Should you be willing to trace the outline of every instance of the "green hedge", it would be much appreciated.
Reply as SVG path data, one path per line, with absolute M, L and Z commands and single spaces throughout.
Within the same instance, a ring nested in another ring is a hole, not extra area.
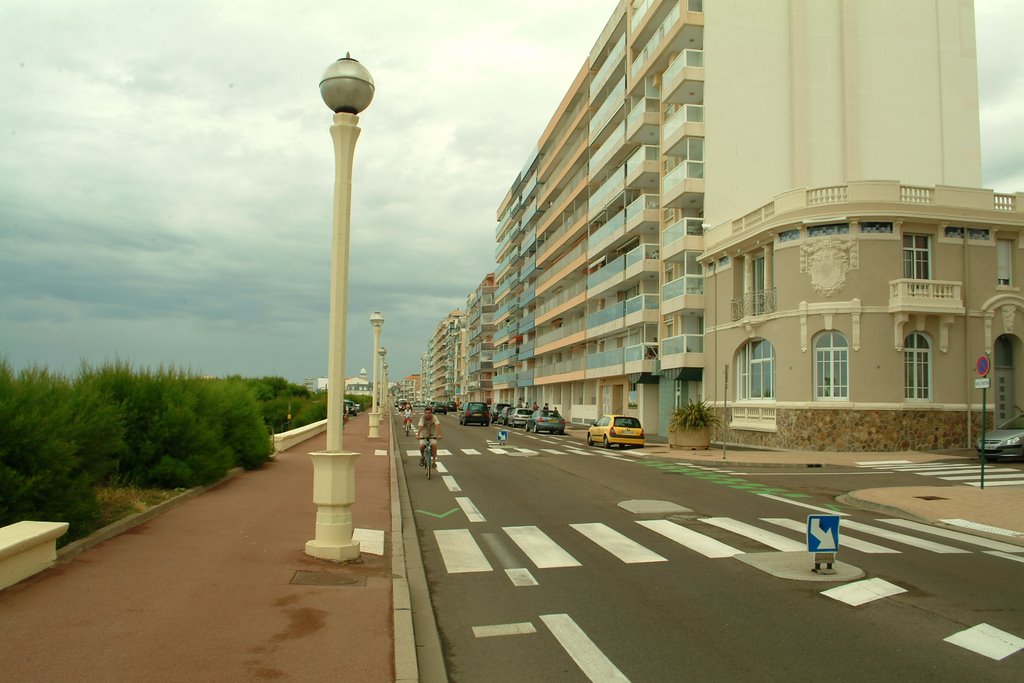
M 117 362 L 94 369 L 84 365 L 75 381 L 40 368 L 29 368 L 15 374 L 7 361 L 0 360 L 0 505 L 0 526 L 29 519 L 71 522 L 71 529 L 64 542 L 89 534 L 99 521 L 94 488 L 107 485 L 131 485 L 143 488 L 184 488 L 213 483 L 237 465 L 252 470 L 268 460 L 273 451 L 260 402 L 251 382 L 240 378 L 210 379 L 175 369 L 133 371 L 126 363 Z

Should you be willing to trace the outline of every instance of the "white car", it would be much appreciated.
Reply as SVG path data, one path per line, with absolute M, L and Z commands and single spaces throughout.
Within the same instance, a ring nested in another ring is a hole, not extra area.
M 508 420 L 511 427 L 525 427 L 528 420 L 533 414 L 533 410 L 526 408 L 516 408 L 513 412 L 510 408 Z

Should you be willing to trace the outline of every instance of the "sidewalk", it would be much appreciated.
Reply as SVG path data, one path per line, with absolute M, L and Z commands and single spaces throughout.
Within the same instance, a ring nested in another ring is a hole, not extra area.
M 261 469 L 237 475 L 138 526 L 0 593 L 0 650 L 5 680 L 34 681 L 331 680 L 389 681 L 395 679 L 391 551 L 387 542 L 383 556 L 362 552 L 360 564 L 340 565 L 305 556 L 304 546 L 315 534 L 315 507 L 312 501 L 312 467 L 308 452 L 325 448 L 325 433 L 283 452 Z M 345 449 L 362 453 L 356 464 L 356 501 L 352 509 L 356 527 L 383 531 L 391 537 L 392 457 L 373 455 L 378 448 L 390 452 L 390 425 L 381 425 L 382 439 L 368 440 L 368 419 L 364 413 L 347 424 L 344 436 Z

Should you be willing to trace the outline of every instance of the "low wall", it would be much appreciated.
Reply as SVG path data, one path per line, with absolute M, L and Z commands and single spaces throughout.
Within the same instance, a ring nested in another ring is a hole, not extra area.
M 728 428 L 727 439 L 729 443 L 782 450 L 802 450 L 832 452 L 891 452 L 907 450 L 937 450 L 969 448 L 967 433 L 967 415 L 965 411 L 921 410 L 870 410 L 777 408 L 775 431 L 762 431 L 732 427 Z M 971 433 L 975 439 L 980 435 L 980 412 L 971 415 Z M 721 430 L 717 430 L 712 440 L 721 440 Z M 992 428 L 991 412 L 988 416 L 988 429 Z
M 273 439 L 274 443 L 274 454 L 279 453 L 301 442 L 326 431 L 327 427 L 327 419 L 274 435 Z
M 65 522 L 23 521 L 0 528 L 0 590 L 42 571 L 52 566 L 56 558 L 56 540 L 68 530 L 69 524 Z

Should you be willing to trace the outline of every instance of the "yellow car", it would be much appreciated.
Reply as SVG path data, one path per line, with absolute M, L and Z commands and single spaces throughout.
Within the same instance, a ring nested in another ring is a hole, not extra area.
M 598 441 L 606 448 L 611 448 L 612 444 L 617 444 L 622 448 L 629 446 L 636 446 L 643 447 L 645 443 L 644 432 L 640 420 L 635 417 L 620 415 L 605 415 L 598 419 L 587 431 L 587 444 L 592 447 Z

